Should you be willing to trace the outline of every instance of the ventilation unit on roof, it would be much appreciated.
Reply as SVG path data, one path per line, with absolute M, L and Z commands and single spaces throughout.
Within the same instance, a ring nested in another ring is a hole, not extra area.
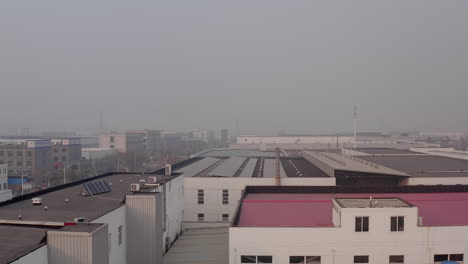
M 79 218 L 74 218 L 74 222 L 77 223 L 84 223 L 85 222 L 85 218 L 83 217 L 77 217 Z
M 140 190 L 140 184 L 138 183 L 134 184 L 130 184 L 132 185 L 130 187 L 131 191 L 135 192 L 139 192 Z
M 171 176 L 172 174 L 172 166 L 170 164 L 166 164 L 165 167 L 165 175 L 167 176 Z
M 32 200 L 32 204 L 35 205 L 41 205 L 42 203 L 42 198 L 33 198 Z
M 148 179 L 149 184 L 156 184 L 157 182 L 157 177 L 155 176 L 150 176 Z

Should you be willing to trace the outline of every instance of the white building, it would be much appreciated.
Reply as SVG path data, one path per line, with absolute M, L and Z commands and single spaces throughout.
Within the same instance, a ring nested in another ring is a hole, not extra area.
M 347 193 L 343 192 L 333 193 L 317 187 L 302 191 L 298 188 L 285 188 L 251 187 L 244 196 L 241 205 L 229 230 L 229 264 L 258 263 L 275 263 L 352 264 L 356 263 L 389 264 L 403 263 L 438 264 L 451 260 L 455 263 L 463 263 L 468 253 L 468 213 L 460 208 L 468 207 L 468 188 L 464 186 L 453 189 L 432 186 L 428 189 L 421 185 L 415 193 L 410 193 L 410 189 L 399 187 L 392 189 L 397 193 L 383 193 L 382 190 L 369 188 L 365 193 Z
M 12 199 L 12 191 L 8 189 L 8 171 L 7 164 L 0 164 L 0 202 L 6 201 Z
M 276 180 L 276 160 L 272 157 L 271 152 L 266 152 L 264 156 L 253 156 L 245 151 L 239 152 L 228 150 L 217 150 L 212 153 L 215 157 L 206 156 L 194 158 L 179 165 L 174 165 L 175 172 L 184 174 L 184 228 L 196 228 L 228 226 L 233 216 L 245 186 L 252 185 L 275 185 L 279 183 L 283 185 L 326 186 L 334 186 L 336 182 L 334 178 L 323 173 L 303 158 L 288 158 L 284 157 L 280 159 L 280 180 Z M 252 153 L 259 154 L 258 150 Z M 238 154 L 242 156 L 234 156 Z
M 180 175 L 168 176 L 152 174 L 110 174 L 96 177 L 56 188 L 47 190 L 16 198 L 0 207 L 0 244 L 9 246 L 0 248 L 0 263 L 34 264 L 39 263 L 49 264 L 62 263 L 122 264 L 129 263 L 161 263 L 162 256 L 182 233 L 183 195 L 183 179 Z M 32 198 L 42 198 L 35 200 L 38 205 L 32 203 Z

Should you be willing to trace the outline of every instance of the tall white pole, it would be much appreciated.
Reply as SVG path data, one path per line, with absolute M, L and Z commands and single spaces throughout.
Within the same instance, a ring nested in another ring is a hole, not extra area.
M 358 107 L 354 106 L 354 145 L 353 149 L 356 150 L 356 138 L 357 130 L 356 132 L 357 128 L 356 129 L 357 121 L 357 108 Z

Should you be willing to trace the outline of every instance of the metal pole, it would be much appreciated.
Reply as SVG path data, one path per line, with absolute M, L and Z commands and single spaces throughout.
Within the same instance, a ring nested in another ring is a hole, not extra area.
M 23 197 L 24 193 L 24 173 L 22 173 L 21 178 L 21 194 Z
M 67 183 L 66 182 L 66 168 L 64 165 L 63 172 L 63 184 Z

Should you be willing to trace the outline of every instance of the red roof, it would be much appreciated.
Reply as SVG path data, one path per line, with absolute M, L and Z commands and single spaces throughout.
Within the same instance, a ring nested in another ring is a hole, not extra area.
M 423 226 L 461 226 L 468 225 L 468 193 L 407 193 L 368 194 L 248 194 L 243 202 L 240 212 L 239 227 L 333 227 L 332 218 L 332 197 L 342 198 L 353 197 L 398 197 L 418 207 L 418 213 L 423 219 Z

